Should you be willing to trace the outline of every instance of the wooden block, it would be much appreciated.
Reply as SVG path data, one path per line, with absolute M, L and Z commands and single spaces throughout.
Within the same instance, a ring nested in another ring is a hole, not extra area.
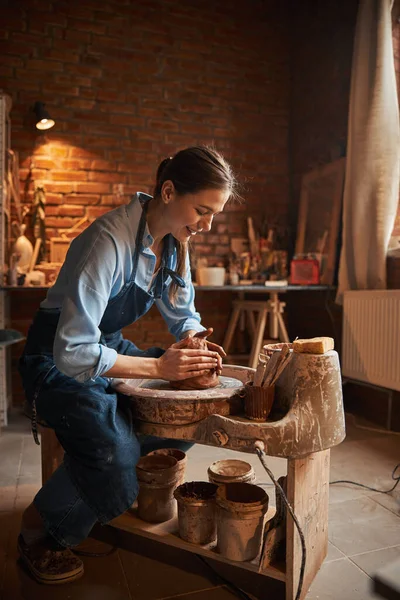
M 319 354 L 323 354 L 329 351 L 334 349 L 334 342 L 333 338 L 329 337 L 315 337 L 317 338 L 305 339 L 299 339 L 293 342 L 293 348 L 294 352 L 300 353 Z

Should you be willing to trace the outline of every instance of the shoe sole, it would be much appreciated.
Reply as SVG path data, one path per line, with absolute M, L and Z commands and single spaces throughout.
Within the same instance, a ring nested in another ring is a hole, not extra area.
M 83 565 L 78 569 L 69 573 L 69 574 L 64 576 L 60 576 L 54 575 L 46 576 L 42 574 L 36 569 L 25 555 L 19 543 L 18 542 L 17 548 L 20 555 L 20 559 L 38 583 L 49 585 L 57 585 L 71 582 L 76 580 L 80 578 L 84 573 L 84 569 Z

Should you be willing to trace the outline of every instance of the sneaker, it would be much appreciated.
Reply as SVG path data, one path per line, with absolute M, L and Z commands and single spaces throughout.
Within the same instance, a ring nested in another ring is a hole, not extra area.
M 83 562 L 68 548 L 63 547 L 49 537 L 31 544 L 27 545 L 20 534 L 18 540 L 18 550 L 22 561 L 36 580 L 40 583 L 47 584 L 58 584 L 67 583 L 75 580 L 82 576 L 84 572 Z

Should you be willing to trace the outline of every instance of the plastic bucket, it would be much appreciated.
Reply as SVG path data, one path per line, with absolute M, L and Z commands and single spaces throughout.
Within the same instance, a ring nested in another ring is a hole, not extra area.
M 176 512 L 176 503 L 173 494 L 176 488 L 180 474 L 178 468 L 178 461 L 172 456 L 163 456 L 155 455 L 142 457 L 138 462 L 136 469 L 137 477 L 139 482 L 138 507 L 138 516 L 143 520 L 149 522 L 162 522 L 167 521 L 174 517 Z
M 261 487 L 246 483 L 230 483 L 219 486 L 216 499 L 217 509 L 217 521 L 218 551 L 225 557 L 234 561 L 250 561 L 257 557 L 260 550 L 266 512 L 268 508 L 268 495 Z
M 208 469 L 208 477 L 209 481 L 218 485 L 228 483 L 254 483 L 256 479 L 253 467 L 245 461 L 233 459 L 219 460 L 211 464 Z
M 179 534 L 182 539 L 189 542 L 200 545 L 210 544 L 216 540 L 217 533 L 216 516 L 216 506 L 215 499 L 218 486 L 214 484 L 206 482 L 189 482 L 180 486 L 175 490 L 174 495 L 178 504 L 178 514 Z
M 178 486 L 184 483 L 185 479 L 185 474 L 187 463 L 187 456 L 185 452 L 176 448 L 164 448 L 155 450 L 147 454 L 147 456 L 151 456 L 155 455 L 162 456 L 172 456 L 177 460 L 178 464 L 178 480 L 177 484 Z

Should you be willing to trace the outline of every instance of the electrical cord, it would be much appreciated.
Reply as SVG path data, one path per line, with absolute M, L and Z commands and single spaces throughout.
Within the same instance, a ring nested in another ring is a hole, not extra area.
M 395 483 L 390 489 L 386 490 L 380 490 L 376 488 L 357 482 L 350 480 L 342 480 L 330 481 L 329 484 L 331 485 L 344 483 L 353 485 L 367 489 L 378 493 L 389 494 L 395 490 L 400 481 L 400 474 L 395 476 L 396 471 L 400 468 L 400 463 L 394 467 L 391 477 L 395 482 Z M 257 485 L 261 487 L 267 487 L 272 486 L 275 484 L 267 483 L 263 483 L 265 482 L 259 483 L 257 481 Z
M 345 483 L 361 487 L 379 493 L 388 494 L 395 490 L 400 480 L 400 474 L 397 476 L 395 476 L 396 471 L 400 468 L 400 462 L 395 467 L 392 472 L 391 478 L 396 482 L 389 490 L 381 490 L 356 482 L 349 480 L 339 480 L 328 482 L 332 485 L 337 484 L 341 484 Z
M 276 480 L 273 474 L 268 467 L 265 461 L 265 457 L 266 455 L 263 449 L 263 443 L 255 442 L 255 451 L 261 461 L 262 465 L 273 482 L 284 503 L 292 518 L 299 533 L 302 551 L 302 556 L 300 569 L 298 586 L 295 600 L 300 600 L 303 585 L 306 560 L 306 548 L 305 539 L 298 520 L 288 500 L 284 491 L 280 485 Z

